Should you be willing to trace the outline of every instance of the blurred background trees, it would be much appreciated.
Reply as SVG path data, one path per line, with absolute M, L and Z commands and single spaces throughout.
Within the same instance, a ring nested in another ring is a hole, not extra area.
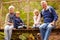
M 1 17 L 0 18 L 1 20 L 0 21 L 1 21 L 1 24 L 0 24 L 1 26 L 0 27 L 3 27 L 3 25 L 2 24 L 4 24 L 5 17 L 8 12 L 8 8 L 10 5 L 14 5 L 16 9 L 15 9 L 16 12 L 17 10 L 20 11 L 20 16 L 22 18 L 25 24 L 29 23 L 29 26 L 32 26 L 33 25 L 33 11 L 34 9 L 38 9 L 40 12 L 42 8 L 40 4 L 40 2 L 41 0 L 1 0 L 0 3 L 1 6 L 0 6 L 0 15 Z M 49 6 L 50 5 L 53 6 L 56 11 L 58 15 L 58 16 L 60 15 L 59 13 L 60 13 L 60 5 L 59 4 L 60 4 L 60 1 L 59 0 L 47 0 Z M 29 14 L 29 17 L 27 17 L 27 14 Z M 29 19 L 29 21 L 28 20 Z M 28 2 L 28 3 L 27 3 Z M 60 18 L 60 17 L 59 17 Z M 28 21 L 28 22 L 27 22 Z
M 4 28 L 4 24 L 3 26 L 5 19 L 5 17 L 8 12 L 8 7 L 11 5 L 15 6 L 16 9 L 14 10 L 17 11 L 17 10 L 20 11 L 20 16 L 22 20 L 23 20 L 26 25 L 28 24 L 28 26 L 32 27 L 33 23 L 33 11 L 34 9 L 38 9 L 40 12 L 42 8 L 40 4 L 40 2 L 42 0 L 0 0 L 0 28 Z M 57 28 L 60 28 L 60 0 L 47 0 L 48 4 L 49 5 L 53 6 L 57 13 L 59 18 L 58 19 L 57 23 L 55 24 L 57 24 Z M 26 37 L 28 37 L 28 33 L 27 35 L 25 34 L 21 34 L 23 35 L 22 38 L 24 38 L 24 39 L 21 40 L 25 40 L 25 38 Z M 27 15 L 28 15 L 28 16 L 27 17 Z M 43 21 L 43 20 L 42 19 L 42 21 Z M 29 35 L 30 35 L 30 34 L 29 33 Z M 1 35 L 0 34 L 0 36 L 1 36 Z

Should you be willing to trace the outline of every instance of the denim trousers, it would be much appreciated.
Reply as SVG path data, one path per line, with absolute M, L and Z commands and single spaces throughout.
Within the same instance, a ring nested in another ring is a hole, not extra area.
M 4 29 L 4 36 L 5 40 L 11 40 L 12 31 L 13 27 L 13 25 L 6 25 Z
M 40 24 L 36 25 L 35 26 L 34 23 L 32 28 L 39 28 Z
M 43 23 L 42 26 L 41 24 L 39 28 L 40 30 L 42 40 L 50 40 L 48 39 L 52 29 L 55 27 L 53 26 L 49 23 Z

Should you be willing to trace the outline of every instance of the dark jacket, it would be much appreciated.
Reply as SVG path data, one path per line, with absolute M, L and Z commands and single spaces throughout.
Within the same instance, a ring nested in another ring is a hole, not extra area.
M 23 25 L 23 21 L 19 18 L 21 17 L 15 17 L 14 20 L 14 28 L 18 28 L 18 26 L 22 26 Z M 22 23 L 22 24 L 21 25 L 21 23 Z
M 57 21 L 58 17 L 53 7 L 49 6 L 49 9 L 41 11 L 41 17 L 43 17 L 44 18 L 44 23 L 49 23 L 53 21 Z M 49 10 L 50 9 L 50 11 Z M 50 12 L 51 11 L 51 12 Z

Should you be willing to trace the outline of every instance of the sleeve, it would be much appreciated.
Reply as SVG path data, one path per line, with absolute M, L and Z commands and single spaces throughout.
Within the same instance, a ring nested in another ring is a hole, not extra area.
M 18 24 L 16 18 L 14 17 L 13 21 L 14 25 L 14 28 L 17 28 L 18 25 L 16 24 Z
M 20 19 L 20 23 L 25 23 L 21 20 L 23 19 Z
M 33 17 L 34 23 L 35 24 L 36 24 L 36 20 L 35 16 Z
M 16 28 L 16 23 L 15 19 L 13 20 L 14 24 L 14 28 Z
M 38 24 L 40 21 L 40 17 L 41 19 L 40 13 L 37 20 Z
M 51 10 L 54 17 L 54 20 L 52 21 L 57 21 L 58 19 L 58 17 L 54 9 L 54 8 L 51 7 Z
M 42 12 L 41 10 L 40 15 L 42 17 L 43 17 Z
M 9 12 L 6 16 L 5 20 L 5 24 L 8 24 L 9 16 Z

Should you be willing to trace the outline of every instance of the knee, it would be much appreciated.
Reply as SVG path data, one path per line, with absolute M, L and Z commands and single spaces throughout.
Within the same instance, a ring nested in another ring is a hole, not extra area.
M 48 25 L 44 23 L 43 24 L 39 26 L 39 30 L 40 29 L 44 28 Z
M 11 26 L 10 25 L 9 30 L 12 30 L 13 28 L 13 26 Z
M 9 25 L 6 25 L 4 28 L 4 30 L 9 30 Z
M 39 26 L 39 29 L 42 29 L 43 27 L 44 26 Z
M 47 28 L 51 29 L 55 27 L 54 26 L 53 27 L 50 23 Z
M 9 30 L 8 27 L 5 26 L 4 30 L 6 31 Z

